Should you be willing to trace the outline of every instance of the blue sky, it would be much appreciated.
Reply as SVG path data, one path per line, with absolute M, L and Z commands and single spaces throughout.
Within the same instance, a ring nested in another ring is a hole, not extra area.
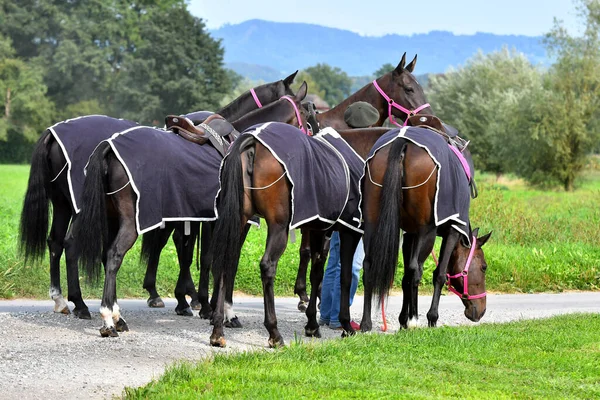
M 552 26 L 554 17 L 562 19 L 571 33 L 578 33 L 578 23 L 575 5 L 571 0 L 448 0 L 395 1 L 381 0 L 372 1 L 358 0 L 325 0 L 319 1 L 267 0 L 263 1 L 239 0 L 189 0 L 189 8 L 193 15 L 203 18 L 209 29 L 217 28 L 227 23 L 234 24 L 251 19 L 261 19 L 280 22 L 304 22 L 349 30 L 363 35 L 378 36 L 389 34 L 407 35 L 438 30 L 450 31 L 456 34 L 471 34 L 482 32 L 500 34 L 519 34 L 533 36 L 544 35 Z

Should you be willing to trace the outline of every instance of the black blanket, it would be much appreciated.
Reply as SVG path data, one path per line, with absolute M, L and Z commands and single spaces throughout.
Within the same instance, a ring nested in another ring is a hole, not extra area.
M 133 189 L 137 195 L 136 227 L 139 235 L 160 226 L 166 221 L 211 221 L 216 219 L 215 199 L 219 185 L 218 173 L 222 157 L 215 148 L 207 144 L 202 146 L 188 141 L 169 131 L 147 127 L 138 127 L 112 137 L 109 141 L 114 152 L 125 167 Z
M 397 140 L 407 140 L 426 150 L 437 166 L 437 188 L 434 205 L 435 223 L 437 227 L 448 222 L 470 242 L 469 232 L 470 228 L 469 220 L 470 194 L 469 182 L 464 168 L 456 155 L 442 136 L 426 128 L 412 127 L 405 127 L 400 129 L 394 129 L 385 134 L 376 142 L 367 158 L 367 162 L 382 148 Z M 472 177 L 474 171 L 470 171 Z
M 292 184 L 292 216 L 289 229 L 294 229 L 305 223 L 317 219 L 332 225 L 338 222 L 360 232 L 360 213 L 358 205 L 359 195 L 358 183 L 363 170 L 364 162 L 332 128 L 314 137 L 309 137 L 293 126 L 281 123 L 271 122 L 254 126 L 245 131 L 242 135 L 252 135 L 264 145 L 283 166 L 287 177 Z
M 60 122 L 48 128 L 51 133 L 60 146 L 64 156 L 67 161 L 67 170 L 60 173 L 66 173 L 69 187 L 71 200 L 74 210 L 78 213 L 85 178 L 84 170 L 89 158 L 93 151 L 99 143 L 111 137 L 115 132 L 119 132 L 138 125 L 136 122 L 108 117 L 100 115 L 90 115 Z

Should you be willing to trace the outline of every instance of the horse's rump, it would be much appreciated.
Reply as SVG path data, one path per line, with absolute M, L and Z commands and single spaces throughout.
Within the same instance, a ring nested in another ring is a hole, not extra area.
M 113 134 L 138 125 L 136 122 L 109 117 L 101 115 L 91 115 L 63 121 L 56 124 L 48 128 L 52 135 L 59 145 L 64 156 L 67 161 L 66 171 L 60 173 L 67 173 L 67 180 L 69 185 L 70 199 L 76 212 L 80 211 L 79 207 L 85 179 L 84 168 L 87 163 L 90 156 L 96 147 L 100 142 L 109 138 Z
M 165 221 L 211 221 L 216 219 L 215 199 L 219 185 L 218 174 L 222 158 L 216 149 L 209 145 L 202 146 L 192 143 L 169 131 L 147 127 L 137 127 L 113 136 L 109 142 L 115 154 L 123 165 L 129 177 L 131 185 L 137 196 L 136 229 L 141 234 L 158 227 Z
M 436 227 L 449 222 L 452 227 L 464 235 L 468 241 L 469 223 L 470 189 L 466 173 L 460 161 L 443 137 L 429 129 L 414 127 L 404 127 L 400 129 L 395 129 L 383 135 L 374 145 L 367 159 L 367 163 L 381 149 L 397 140 L 404 140 L 418 146 L 426 151 L 437 166 L 437 184 L 434 205 L 434 220 Z M 368 172 L 365 166 L 361 184 Z M 410 167 L 405 167 L 405 174 L 410 174 Z
M 287 177 L 292 185 L 292 215 L 289 228 L 293 229 L 312 220 L 319 220 L 332 225 L 337 222 L 359 231 L 360 219 L 358 204 L 358 179 L 362 173 L 363 161 L 336 132 L 332 129 L 314 137 L 309 137 L 293 126 L 281 123 L 268 123 L 254 126 L 245 131 L 243 135 L 252 135 L 271 152 L 284 168 Z

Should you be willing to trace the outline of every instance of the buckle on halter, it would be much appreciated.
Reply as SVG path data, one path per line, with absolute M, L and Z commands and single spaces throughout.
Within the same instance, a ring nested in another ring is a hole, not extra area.
M 394 100 L 390 98 L 388 101 L 389 106 L 390 105 L 392 105 L 396 102 Z
M 468 271 L 464 270 L 460 273 L 464 276 L 467 276 L 468 275 Z
M 468 293 L 464 293 L 461 295 L 461 299 L 466 300 L 470 299 L 469 298 L 469 294 Z

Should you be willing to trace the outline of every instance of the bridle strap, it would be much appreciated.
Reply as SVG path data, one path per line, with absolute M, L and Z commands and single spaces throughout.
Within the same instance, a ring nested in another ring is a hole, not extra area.
M 454 293 L 463 299 L 468 300 L 477 299 L 485 297 L 487 294 L 486 292 L 476 295 L 469 295 L 468 290 L 468 273 L 475 250 L 476 246 L 476 238 L 474 235 L 472 238 L 471 248 L 466 263 L 465 267 L 462 272 L 454 275 L 446 274 L 447 278 L 447 282 L 448 290 Z M 459 292 L 450 285 L 450 279 L 454 279 L 463 276 L 463 293 Z
M 255 102 L 259 109 L 263 107 L 260 101 L 257 96 L 255 91 L 254 88 L 251 88 L 250 91 Z
M 305 128 L 302 121 L 300 112 L 297 106 L 295 101 L 289 96 L 285 95 L 287 96 L 282 96 L 281 99 L 284 99 L 290 102 L 293 107 L 295 111 L 299 126 L 299 128 L 304 134 L 309 135 L 308 131 Z
M 407 125 L 408 119 L 410 117 L 417 114 L 425 108 L 430 107 L 430 103 L 426 103 L 420 106 L 413 110 L 409 110 L 397 103 L 392 99 L 383 91 L 379 85 L 376 80 L 373 80 L 373 84 L 376 89 L 388 103 L 388 115 L 390 122 L 398 126 L 402 127 Z M 396 122 L 392 113 L 392 107 L 397 109 L 405 113 L 407 117 L 402 126 Z

